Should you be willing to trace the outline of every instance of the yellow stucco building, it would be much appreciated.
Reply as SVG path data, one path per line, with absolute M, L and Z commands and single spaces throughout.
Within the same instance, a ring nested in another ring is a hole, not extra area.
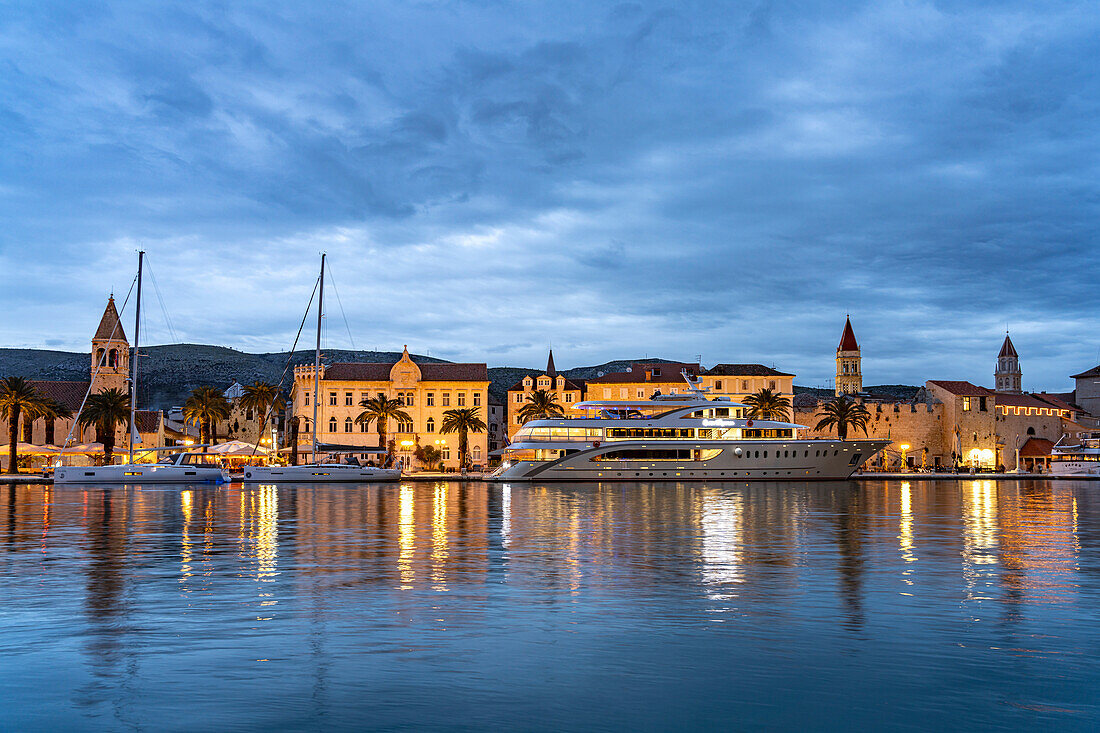
M 307 449 L 312 440 L 314 401 L 317 397 L 318 443 L 378 448 L 377 424 L 355 424 L 355 418 L 364 411 L 360 404 L 364 400 L 380 396 L 399 401 L 412 421 L 387 424 L 387 438 L 393 441 L 397 458 L 405 469 L 417 467 L 414 451 L 418 445 L 434 445 L 442 451 L 444 468 L 456 469 L 460 466 L 459 435 L 440 433 L 445 411 L 459 408 L 476 408 L 482 420 L 488 423 L 488 371 L 485 363 L 415 363 L 406 349 L 396 363 L 337 363 L 321 366 L 319 395 L 314 395 L 314 366 L 308 365 L 295 367 L 292 394 L 293 415 L 300 421 L 299 444 Z M 484 466 L 488 459 L 488 434 L 469 433 L 469 459 L 472 466 Z

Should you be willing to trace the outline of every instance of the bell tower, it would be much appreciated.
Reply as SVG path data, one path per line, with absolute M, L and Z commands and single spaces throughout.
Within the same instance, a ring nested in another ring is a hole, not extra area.
M 835 391 L 836 396 L 862 393 L 861 353 L 853 331 L 849 317 L 848 316 L 836 354 L 836 368 Z
M 112 294 L 109 299 L 99 325 L 92 339 L 91 370 L 90 374 L 94 382 L 93 390 L 98 393 L 111 388 L 116 388 L 124 392 L 128 389 L 129 367 L 129 345 L 121 323 Z
M 1022 374 L 1017 353 L 1007 333 L 998 357 L 995 373 L 995 390 L 999 392 L 1013 393 L 1018 394 L 1022 392 Z

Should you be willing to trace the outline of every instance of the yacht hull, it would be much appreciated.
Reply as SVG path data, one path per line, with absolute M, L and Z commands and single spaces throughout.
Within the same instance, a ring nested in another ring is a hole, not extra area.
M 276 467 L 250 467 L 245 469 L 243 481 L 247 483 L 356 483 L 398 481 L 401 477 L 400 468 L 388 469 L 373 467 L 363 467 L 340 464 L 332 465 L 312 465 Z
M 228 476 L 220 469 L 211 467 L 155 464 L 126 464 L 120 465 L 79 467 L 69 466 L 58 467 L 54 473 L 54 485 L 77 484 L 83 485 L 166 484 L 226 483 Z
M 1052 458 L 1050 465 L 1050 473 L 1056 475 L 1100 475 L 1100 462 L 1094 461 L 1068 460 L 1060 460 Z
M 822 441 L 769 441 L 756 442 L 663 441 L 659 444 L 628 441 L 606 443 L 601 446 L 577 451 L 557 460 L 543 461 L 519 461 L 503 465 L 487 479 L 491 481 L 634 481 L 657 480 L 693 481 L 717 480 L 760 481 L 793 480 L 826 480 L 847 479 L 869 459 L 890 443 L 882 440 Z M 720 453 L 706 460 L 611 460 L 606 455 L 628 453 L 633 449 L 680 450 L 692 452 L 720 449 Z

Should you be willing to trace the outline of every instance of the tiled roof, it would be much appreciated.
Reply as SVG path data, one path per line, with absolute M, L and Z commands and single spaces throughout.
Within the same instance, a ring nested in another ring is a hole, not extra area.
M 1075 392 L 1065 393 L 1043 393 L 1031 393 L 1034 397 L 1050 404 L 1061 410 L 1081 411 L 1081 408 L 1075 404 Z
M 1048 440 L 1034 437 L 1032 437 L 1020 448 L 1020 457 L 1042 457 L 1051 455 L 1054 443 Z
M 113 296 L 110 297 L 99 325 L 93 338 L 97 340 L 105 340 L 109 339 L 127 341 L 126 337 L 117 312 Z
M 818 405 L 818 399 L 815 395 L 808 393 L 801 393 L 793 395 L 792 404 L 793 407 L 814 408 Z
M 705 375 L 714 376 L 777 376 L 784 377 L 789 376 L 793 377 L 793 374 L 785 373 L 760 364 L 718 364 L 704 372 Z
M 433 363 L 431 364 L 418 364 L 421 374 L 421 381 L 489 381 L 486 363 Z M 324 381 L 390 381 L 390 372 L 395 363 L 335 363 L 325 367 Z
M 849 317 L 847 317 L 841 340 L 836 351 L 858 351 L 859 347 L 854 334 Z
M 994 395 L 994 392 L 986 388 L 975 385 L 966 381 L 929 380 L 929 384 L 935 385 L 957 396 L 987 396 Z
M 29 385 L 40 394 L 53 400 L 65 406 L 75 414 L 84 399 L 90 385 L 90 381 L 65 381 L 27 380 Z
M 1028 394 L 1018 394 L 996 393 L 996 402 L 998 406 L 1027 408 L 1038 409 L 1052 409 L 1053 405 Z M 1062 409 L 1070 409 L 1068 408 L 1059 408 Z
M 611 373 L 586 380 L 588 384 L 623 383 L 639 383 L 680 384 L 684 381 L 681 375 L 681 370 L 686 370 L 689 374 L 698 375 L 701 371 L 700 365 L 696 363 L 679 363 L 662 362 L 658 363 L 638 363 L 632 364 L 629 371 Z M 646 370 L 660 370 L 660 375 L 652 375 L 647 379 Z
M 158 432 L 160 424 L 161 413 L 159 411 L 143 410 L 137 410 L 135 413 L 135 420 L 139 432 L 147 434 Z
M 1008 357 L 1017 359 L 1018 355 L 1011 341 L 1010 337 L 1007 334 L 997 358 L 1003 358 Z
M 564 384 L 564 389 L 571 390 L 583 390 L 586 380 L 578 379 L 572 379 L 566 378 Z M 522 379 L 506 390 L 510 392 L 523 392 L 527 390 Z M 537 389 L 537 381 L 538 377 L 532 375 L 532 380 L 536 380 L 532 387 Z M 553 383 L 555 390 L 557 377 L 555 377 Z
M 1071 379 L 1100 377 L 1100 365 L 1079 374 L 1071 375 Z

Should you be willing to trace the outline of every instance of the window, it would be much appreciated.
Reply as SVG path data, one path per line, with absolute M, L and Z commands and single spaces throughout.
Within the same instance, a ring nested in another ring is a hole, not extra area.
M 353 393 L 349 391 L 345 393 L 345 406 L 353 406 L 354 402 Z
M 472 394 L 473 400 L 473 407 L 477 407 L 481 405 L 481 394 L 476 392 Z
M 430 407 L 434 406 L 435 402 L 434 397 L 434 393 L 427 393 L 425 402 L 426 406 Z
M 714 386 L 714 387 L 716 391 L 720 391 L 722 388 L 722 381 L 720 380 L 716 380 Z
M 396 400 L 400 405 L 405 406 L 405 392 L 398 392 L 396 395 Z
M 449 446 L 444 445 L 441 450 L 441 456 L 443 460 L 450 460 L 450 450 Z
M 481 460 L 481 446 L 474 446 L 472 452 L 472 456 L 473 460 Z
M 515 396 L 514 402 L 517 404 L 522 404 L 524 401 L 524 394 L 518 392 Z
M 620 388 L 620 398 L 623 399 L 627 399 L 628 397 L 628 392 L 627 388 Z
M 104 349 L 99 349 L 97 353 L 97 362 L 99 366 L 105 366 L 106 362 L 106 358 Z
M 361 434 L 362 433 L 367 433 L 369 430 L 369 424 L 365 421 L 359 424 Z
M 410 392 L 406 394 L 406 405 L 411 407 L 415 405 L 415 393 Z
M 550 379 L 546 378 L 540 378 L 538 381 L 538 387 L 541 389 L 545 389 L 550 387 Z
M 610 399 L 612 395 L 612 390 L 609 388 L 604 388 L 603 391 L 603 398 L 606 399 Z
M 519 425 L 522 424 L 522 420 L 518 413 L 515 417 L 515 424 Z
M 979 396 L 979 411 L 987 411 L 987 396 Z
M 575 394 L 573 393 L 566 393 L 564 397 L 564 401 L 570 403 L 575 401 Z
M 442 407 L 446 407 L 450 406 L 450 393 L 444 392 L 442 395 Z
M 966 396 L 962 398 L 962 411 L 971 411 L 971 397 Z
M 657 377 L 661 376 L 661 368 L 657 367 L 653 368 L 652 369 L 652 376 Z
M 777 390 L 776 389 L 776 381 L 774 380 L 770 380 L 769 383 L 769 388 L 773 391 Z
M 379 391 L 376 395 L 378 399 L 383 400 L 387 399 L 386 398 L 386 394 Z
M 644 389 L 638 389 L 636 395 L 637 399 L 644 399 L 645 395 Z
M 337 392 L 333 391 L 329 393 L 329 406 L 337 406 Z
M 351 417 L 346 417 L 344 424 L 344 433 L 351 433 L 353 430 L 353 422 Z
M 369 398 L 369 393 L 364 391 L 360 393 L 360 401 L 362 402 L 366 402 Z
M 435 433 L 435 422 L 433 417 L 429 417 L 426 422 L 426 432 L 431 433 Z
M 750 388 L 750 384 L 748 380 L 742 380 L 742 391 L 748 392 Z
M 463 392 L 459 392 L 457 395 L 457 407 L 464 407 L 466 402 L 465 397 L 466 399 L 466 394 Z
M 304 399 L 304 405 L 308 407 L 311 403 L 310 402 L 310 391 L 309 393 L 308 391 L 303 393 Z
M 337 432 L 337 420 L 334 416 L 329 419 L 329 433 L 333 433 Z
M 108 366 L 111 367 L 118 367 L 118 349 L 111 349 L 109 353 Z

